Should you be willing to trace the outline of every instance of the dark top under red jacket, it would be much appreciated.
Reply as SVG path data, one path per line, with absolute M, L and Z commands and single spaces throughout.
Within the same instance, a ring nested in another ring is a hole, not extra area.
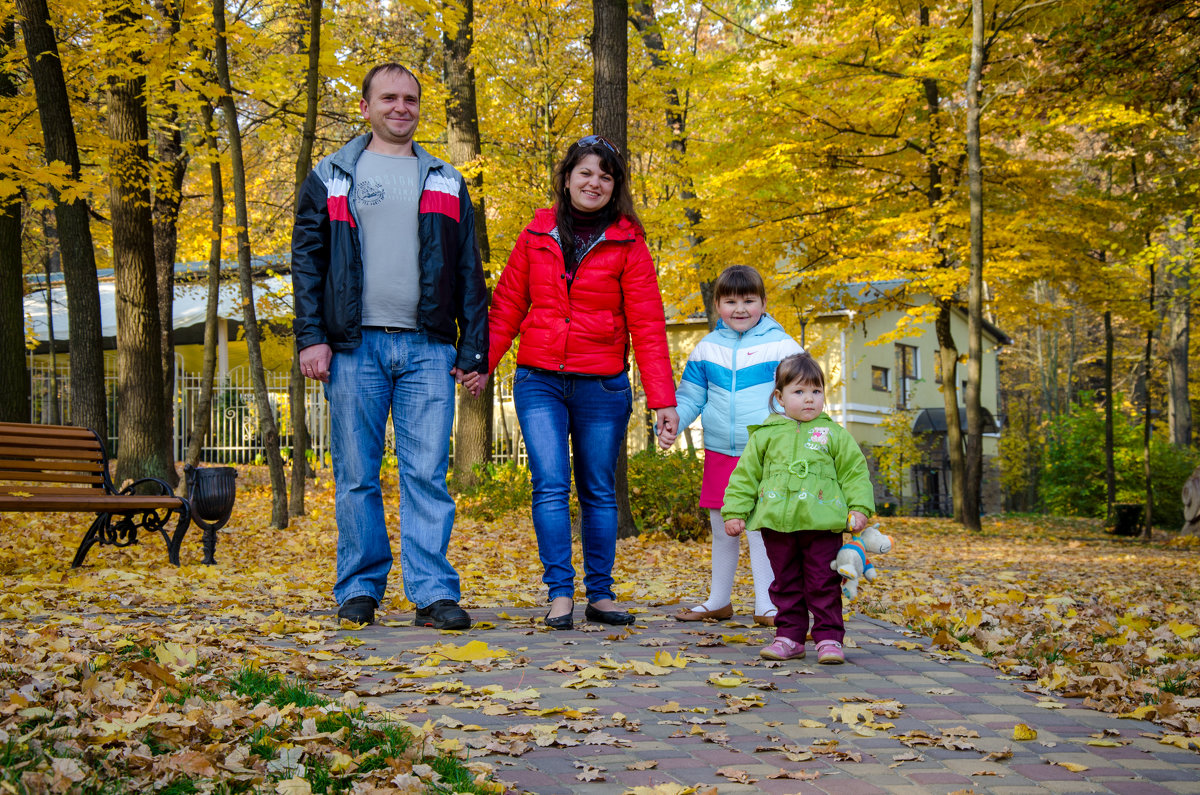
M 555 212 L 551 209 L 540 209 L 519 236 L 493 294 L 489 318 L 489 372 L 493 370 L 519 334 L 517 364 L 555 372 L 595 375 L 615 375 L 626 370 L 630 338 L 650 409 L 675 406 L 674 385 L 666 338 L 664 310 L 653 262 L 640 228 L 628 218 L 620 218 L 584 256 L 572 280 L 568 280 L 562 252 L 555 236 Z

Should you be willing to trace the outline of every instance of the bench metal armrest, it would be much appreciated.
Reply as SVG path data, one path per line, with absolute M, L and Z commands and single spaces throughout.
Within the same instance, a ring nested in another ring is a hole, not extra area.
M 148 477 L 135 480 L 117 493 L 124 496 L 135 495 L 139 492 L 135 491 L 139 485 L 145 483 L 154 483 L 158 485 L 161 493 L 153 496 L 174 496 L 175 493 L 168 483 L 161 479 L 153 477 Z

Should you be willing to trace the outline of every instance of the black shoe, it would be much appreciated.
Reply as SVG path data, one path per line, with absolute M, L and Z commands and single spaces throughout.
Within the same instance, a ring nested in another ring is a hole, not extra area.
M 589 621 L 613 625 L 632 625 L 635 621 L 635 617 L 628 612 L 616 610 L 610 611 L 600 610 L 589 604 L 585 610 L 585 618 Z
M 414 626 L 432 627 L 437 629 L 460 630 L 470 628 L 471 620 L 469 616 L 455 601 L 448 599 L 441 599 L 423 608 L 416 609 Z
M 358 596 L 349 599 L 338 608 L 338 618 L 360 624 L 374 624 L 374 618 L 376 602 L 371 596 Z
M 551 617 L 548 612 L 544 620 L 546 626 L 554 630 L 573 630 L 573 611 L 561 616 Z

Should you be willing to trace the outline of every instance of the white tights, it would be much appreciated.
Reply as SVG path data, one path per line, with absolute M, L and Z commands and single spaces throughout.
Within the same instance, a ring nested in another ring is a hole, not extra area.
M 712 578 L 709 597 L 695 610 L 715 610 L 731 603 L 732 589 L 740 555 L 740 538 L 727 536 L 724 529 L 724 522 L 718 509 L 709 509 L 712 534 Z M 775 577 L 759 531 L 746 531 L 749 553 L 755 595 L 754 615 L 773 616 L 777 611 L 770 599 L 768 590 Z

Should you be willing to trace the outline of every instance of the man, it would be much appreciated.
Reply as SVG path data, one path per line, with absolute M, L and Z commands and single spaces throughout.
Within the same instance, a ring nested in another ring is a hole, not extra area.
M 388 413 L 392 414 L 400 483 L 401 564 L 406 596 L 417 605 L 415 625 L 465 630 L 472 622 L 460 605 L 460 579 L 446 557 L 456 507 L 445 484 L 457 380 L 477 396 L 487 381 L 487 292 L 475 236 L 472 205 L 463 178 L 448 164 L 428 154 L 413 141 L 420 114 L 420 83 L 407 68 L 390 62 L 373 68 L 364 79 L 360 109 L 371 129 L 321 161 L 305 180 L 297 206 L 292 246 L 296 338 L 303 375 L 324 382 L 331 413 L 331 451 L 336 484 L 337 576 L 334 592 L 340 618 L 369 625 L 383 597 L 393 559 L 385 519 L 379 479 Z

